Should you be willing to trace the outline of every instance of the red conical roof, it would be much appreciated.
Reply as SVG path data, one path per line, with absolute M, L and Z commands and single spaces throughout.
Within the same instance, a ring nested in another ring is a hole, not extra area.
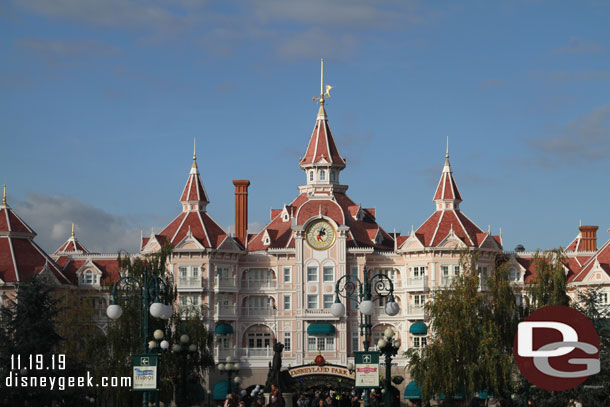
M 209 202 L 209 200 L 202 183 L 196 162 L 195 158 L 194 158 L 192 167 L 189 174 L 185 187 L 182 194 L 180 198 L 180 202 L 184 203 L 189 202 L 201 202 L 207 205 Z
M 54 256 L 60 255 L 60 254 L 68 252 L 86 254 L 90 252 L 76 239 L 74 231 L 74 223 L 72 226 L 72 233 L 68 240 L 54 252 Z
M 328 124 L 328 120 L 323 105 L 321 105 L 315 125 L 305 154 L 300 163 L 301 166 L 323 162 L 329 163 L 341 167 L 345 167 L 345 161 L 339 153 L 335 142 Z
M 446 160 L 433 200 L 435 201 L 440 200 L 447 200 L 462 201 L 461 195 L 453 177 L 452 171 L 449 163 L 448 154 Z

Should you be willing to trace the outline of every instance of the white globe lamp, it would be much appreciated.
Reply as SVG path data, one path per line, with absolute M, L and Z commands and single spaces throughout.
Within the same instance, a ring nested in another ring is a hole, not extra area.
M 372 315 L 374 311 L 374 302 L 369 300 L 365 300 L 360 303 L 359 309 L 362 314 L 367 315 Z
M 397 302 L 393 301 L 389 302 L 385 305 L 385 311 L 387 315 L 392 316 L 393 316 L 397 315 L 400 311 L 400 307 Z
M 163 304 L 156 302 L 150 306 L 150 313 L 153 317 L 158 318 L 162 315 L 163 308 Z
M 163 350 L 167 350 L 169 347 L 169 342 L 167 340 L 163 340 L 160 344 L 160 346 Z
M 116 304 L 111 304 L 107 309 L 107 316 L 111 319 L 115 320 L 119 318 L 122 314 L 123 311 L 120 305 Z
M 337 318 L 342 317 L 345 313 L 345 305 L 340 302 L 336 302 L 331 305 L 330 310 L 332 315 Z

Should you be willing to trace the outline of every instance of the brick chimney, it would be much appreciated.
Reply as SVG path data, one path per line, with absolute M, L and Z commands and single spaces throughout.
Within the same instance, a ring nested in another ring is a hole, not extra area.
M 598 229 L 598 226 L 580 226 L 579 228 L 581 235 L 581 242 L 580 251 L 597 251 L 597 238 L 596 233 Z
M 235 230 L 236 236 L 242 244 L 246 245 L 248 218 L 248 187 L 250 184 L 250 180 L 232 180 L 235 187 Z

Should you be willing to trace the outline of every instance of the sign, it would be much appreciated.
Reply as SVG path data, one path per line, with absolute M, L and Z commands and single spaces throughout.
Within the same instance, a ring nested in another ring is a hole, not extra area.
M 581 384 L 590 376 L 600 372 L 599 350 L 600 346 L 599 338 L 593 325 L 589 319 L 577 310 L 564 306 L 546 306 L 535 311 L 519 324 L 517 333 L 514 340 L 514 352 L 515 360 L 522 374 L 533 384 L 540 388 L 547 390 L 559 391 L 568 390 Z
M 331 365 L 320 366 L 314 365 L 308 365 L 296 367 L 289 369 L 289 373 L 291 377 L 298 377 L 310 375 L 317 375 L 317 374 L 338 376 L 353 379 L 353 374 L 349 372 L 347 368 L 339 366 Z
M 157 390 L 157 373 L 158 355 L 154 354 L 135 354 L 132 356 L 133 372 L 133 379 L 132 390 L 137 391 L 142 391 Z
M 355 360 L 355 371 L 356 375 L 355 384 L 355 388 L 368 388 L 379 387 L 379 352 L 375 351 L 371 351 L 369 352 L 354 352 Z

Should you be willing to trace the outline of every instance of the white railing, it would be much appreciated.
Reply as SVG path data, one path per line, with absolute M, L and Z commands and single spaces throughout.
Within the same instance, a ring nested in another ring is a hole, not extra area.
M 244 316 L 274 316 L 276 311 L 274 308 L 270 307 L 242 307 L 241 310 L 241 315 Z
M 242 288 L 247 289 L 275 289 L 277 286 L 277 279 L 251 279 L 247 278 L 242 280 Z
M 236 309 L 235 305 L 223 306 L 218 305 L 220 304 L 216 304 L 214 308 L 214 313 L 216 317 L 235 317 L 236 315 Z
M 267 347 L 263 348 L 238 348 L 240 356 L 247 357 L 258 358 L 262 357 L 267 358 L 272 357 L 274 353 L 272 347 Z
M 215 276 L 214 281 L 216 290 L 228 289 L 232 289 L 236 288 L 236 281 L 235 277 L 224 277 L 222 278 L 218 276 Z
M 440 280 L 438 285 L 436 285 L 436 287 L 441 288 L 446 288 L 450 287 L 455 277 L 453 276 L 442 276 Z
M 179 277 L 177 283 L 177 287 L 178 289 L 183 288 L 202 288 L 202 279 L 198 277 Z
M 323 316 L 327 316 L 332 317 L 333 315 L 331 314 L 330 309 L 305 309 L 305 314 L 308 315 Z
M 428 281 L 427 276 L 421 276 L 417 277 L 408 277 L 407 279 L 405 288 L 408 290 L 418 291 L 422 291 L 428 288 Z
M 406 316 L 409 317 L 423 317 L 425 313 L 424 312 L 424 305 L 408 305 L 406 308 Z

